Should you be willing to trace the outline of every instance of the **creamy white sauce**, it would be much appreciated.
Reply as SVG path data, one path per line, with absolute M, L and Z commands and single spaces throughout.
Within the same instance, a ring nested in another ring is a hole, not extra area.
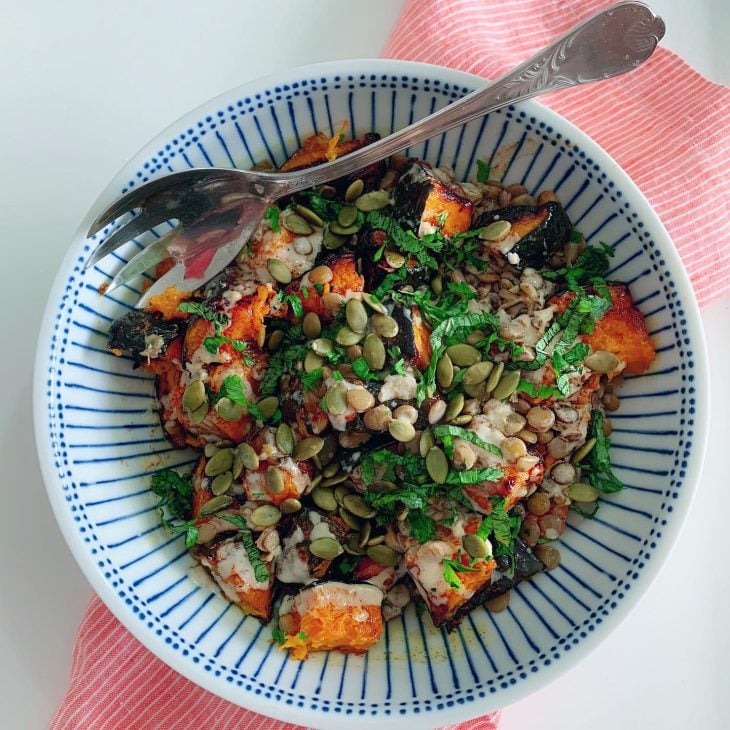
M 413 578 L 419 592 L 427 602 L 436 605 L 440 605 L 447 602 L 447 597 L 454 589 L 447 584 L 443 576 L 443 558 L 451 559 L 453 554 L 453 548 L 449 543 L 436 540 L 410 549 L 407 561 L 410 566 L 409 572 Z M 462 589 L 460 592 L 469 597 L 470 593 Z
M 302 557 L 299 552 L 298 547 L 304 540 L 304 534 L 300 527 L 297 527 L 291 535 L 284 539 L 283 545 L 283 549 L 276 561 L 276 576 L 278 580 L 287 583 L 300 583 L 305 584 L 310 582 L 314 579 L 310 576 L 308 564 Z
M 414 377 L 410 375 L 389 374 L 385 379 L 378 395 L 379 402 L 383 403 L 394 399 L 403 400 L 411 400 L 416 397 L 417 383 Z
M 340 608 L 350 608 L 374 606 L 380 606 L 383 599 L 383 593 L 377 586 L 369 584 L 347 584 L 335 581 L 330 581 L 304 589 L 294 597 L 293 606 L 300 615 L 304 614 L 314 609 L 330 605 Z M 359 620 L 366 620 L 369 616 L 364 611 Z M 355 620 L 359 619 L 356 614 Z

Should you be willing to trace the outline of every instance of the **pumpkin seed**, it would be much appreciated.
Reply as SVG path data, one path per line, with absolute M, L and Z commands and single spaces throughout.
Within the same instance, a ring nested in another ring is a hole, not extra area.
M 302 217 L 294 213 L 291 213 L 283 218 L 282 221 L 283 226 L 290 231 L 296 234 L 306 236 L 311 234 L 313 230 L 310 224 Z
M 361 521 L 354 515 L 346 509 L 342 507 L 339 507 L 338 514 L 343 521 L 350 529 L 354 530 L 359 531 L 361 525 Z
M 357 299 L 348 299 L 345 310 L 346 321 L 352 331 L 356 333 L 363 333 L 366 331 L 368 322 L 368 314 L 363 303 Z
M 619 364 L 619 359 L 613 352 L 599 350 L 588 355 L 584 359 L 584 364 L 593 371 L 601 373 L 607 373 L 617 368 Z
M 301 503 L 298 499 L 294 498 L 287 498 L 279 505 L 282 514 L 291 514 L 300 511 L 302 507 Z
M 576 482 L 567 486 L 566 494 L 571 500 L 586 503 L 595 502 L 599 495 L 599 492 L 596 488 L 589 484 L 580 482 Z
M 461 412 L 464 406 L 465 400 L 463 393 L 457 393 L 455 397 L 449 402 L 445 415 L 445 420 L 450 421 L 458 416 Z
M 281 423 L 277 428 L 275 435 L 275 441 L 279 449 L 284 453 L 289 454 L 293 451 L 294 445 L 294 436 L 292 430 L 289 425 L 285 423 Z
M 340 484 L 335 487 L 333 491 L 335 499 L 339 506 L 343 507 L 344 505 L 343 499 L 350 494 L 350 489 L 344 485 Z
M 396 489 L 396 483 L 386 480 L 375 480 L 370 487 L 371 490 L 378 493 L 387 491 L 391 491 Z
M 429 424 L 434 425 L 442 419 L 446 411 L 447 405 L 445 401 L 441 400 L 437 400 L 431 406 L 428 413 L 428 420 Z
M 468 367 L 482 360 L 481 352 L 472 346 L 464 343 L 453 345 L 447 348 L 446 351 L 453 364 L 463 367 Z
M 304 368 L 306 372 L 311 372 L 320 368 L 321 368 L 324 362 L 324 358 L 319 355 L 313 351 L 310 350 L 305 357 L 304 362 Z
M 347 391 L 347 404 L 359 413 L 362 413 L 373 407 L 375 403 L 375 398 L 366 388 L 358 386 Z
M 208 415 L 209 405 L 207 399 L 200 407 L 188 413 L 188 417 L 191 424 L 196 425 L 202 423 Z
M 512 370 L 505 373 L 492 393 L 492 397 L 498 400 L 505 400 L 514 393 L 521 378 L 521 374 L 519 370 Z
M 388 425 L 388 429 L 391 435 L 398 441 L 406 443 L 410 441 L 415 437 L 416 433 L 414 426 L 410 423 L 401 419 L 392 419 Z
M 211 487 L 212 493 L 217 496 L 223 494 L 228 491 L 233 481 L 233 476 L 232 471 L 227 471 L 218 475 L 212 480 Z
M 183 394 L 182 401 L 183 408 L 187 411 L 191 412 L 196 410 L 207 402 L 204 383 L 200 380 L 195 380 L 186 388 Z
M 479 235 L 480 240 L 493 241 L 497 241 L 506 237 L 510 231 L 512 226 L 510 222 L 503 220 L 498 220 L 486 226 Z
M 327 487 L 318 486 L 311 491 L 311 496 L 316 506 L 328 512 L 334 512 L 338 506 L 332 489 Z
M 360 230 L 360 226 L 358 224 L 354 224 L 346 227 L 340 224 L 336 221 L 329 224 L 329 228 L 332 232 L 338 235 L 343 236 L 347 236 L 352 235 Z
M 250 518 L 252 523 L 259 527 L 268 527 L 277 524 L 281 517 L 281 510 L 273 504 L 264 504 L 255 509 L 252 513 Z
M 312 555 L 321 559 L 330 560 L 341 554 L 342 548 L 340 544 L 336 539 L 328 537 L 321 537 L 316 539 L 309 544 L 309 550 Z
M 499 382 L 501 378 L 504 371 L 504 362 L 499 362 L 495 364 L 495 365 L 486 381 L 486 389 L 488 392 L 492 392 Z
M 364 187 L 364 181 L 361 179 L 356 179 L 348 186 L 344 194 L 344 198 L 347 202 L 351 202 L 358 198 L 362 194 Z
M 333 435 L 330 434 L 323 438 L 323 445 L 317 456 L 323 465 L 329 464 L 333 460 L 338 448 L 337 441 Z
M 450 421 L 453 425 L 460 426 L 470 423 L 473 417 L 471 414 L 463 414 L 455 417 Z
M 315 339 L 320 336 L 322 329 L 320 318 L 315 312 L 308 312 L 304 317 L 302 321 L 302 331 L 305 336 L 310 339 Z
M 292 279 L 292 274 L 289 268 L 281 261 L 277 259 L 268 259 L 267 264 L 267 268 L 272 277 L 278 282 L 285 285 L 291 283 Z
M 440 296 L 443 291 L 443 280 L 442 275 L 438 274 L 434 276 L 430 283 L 431 284 L 431 288 L 436 295 L 436 296 Z
M 231 470 L 233 463 L 233 459 L 234 453 L 232 449 L 228 448 L 219 450 L 207 461 L 205 468 L 205 476 L 213 477 L 226 471 Z
M 364 549 L 368 542 L 370 538 L 372 529 L 372 522 L 366 521 L 362 523 L 360 530 L 358 545 L 359 548 Z
M 419 452 L 422 458 L 425 458 L 431 448 L 435 446 L 435 440 L 432 431 L 429 429 L 427 429 L 422 432 L 419 442 Z
M 485 541 L 476 534 L 465 534 L 462 539 L 462 543 L 465 550 L 472 558 L 481 559 L 486 558 L 490 553 L 489 549 Z
M 334 415 L 343 415 L 347 410 L 347 392 L 345 387 L 339 384 L 335 384 L 327 390 L 326 395 L 327 411 Z
M 259 458 L 252 446 L 247 443 L 241 443 L 236 450 L 236 457 L 240 460 L 242 465 L 248 469 L 255 470 L 259 468 Z
M 215 411 L 223 420 L 230 421 L 239 421 L 243 416 L 243 408 L 225 396 L 218 401 L 214 407 Z
M 326 338 L 318 338 L 313 340 L 311 344 L 311 349 L 318 355 L 325 357 L 334 350 L 334 345 L 332 341 Z
M 438 446 L 433 446 L 428 451 L 425 458 L 426 464 L 426 468 L 430 477 L 438 484 L 444 484 L 447 478 L 449 471 L 449 465 L 448 460 L 444 452 Z
M 384 257 L 389 266 L 395 269 L 398 269 L 404 266 L 406 259 L 403 255 L 398 252 L 388 249 L 386 249 L 384 253 Z
M 385 306 L 373 295 L 364 291 L 362 294 L 362 300 L 372 309 L 377 313 L 386 314 L 387 310 Z
M 355 201 L 355 205 L 359 211 L 367 212 L 381 209 L 385 207 L 389 204 L 389 193 L 384 190 L 375 190 L 359 196 Z
M 336 250 L 342 247 L 346 240 L 346 236 L 335 234 L 328 226 L 323 236 L 323 247 L 329 250 Z
M 325 223 L 320 216 L 310 209 L 302 205 L 296 205 L 294 209 L 301 217 L 310 223 L 318 227 L 324 227 Z
M 384 367 L 386 358 L 386 352 L 384 344 L 378 335 L 370 333 L 365 339 L 363 346 L 363 357 L 370 368 L 376 371 L 380 370 Z
M 211 458 L 215 454 L 219 447 L 219 445 L 217 444 L 210 443 L 205 445 L 204 450 L 204 454 L 207 458 Z
M 400 559 L 400 554 L 388 546 L 381 544 L 372 545 L 367 548 L 366 553 L 372 560 L 386 567 L 396 567 Z
M 363 333 L 354 332 L 349 326 L 342 326 L 338 331 L 335 338 L 337 343 L 343 346 L 348 346 L 357 344 L 363 339 Z
M 494 367 L 492 362 L 488 361 L 482 361 L 468 367 L 464 374 L 462 381 L 463 385 L 479 385 L 485 381 Z
M 484 331 L 480 330 L 474 330 L 467 336 L 466 340 L 467 344 L 471 345 L 475 345 L 485 339 L 486 335 Z
M 341 472 L 330 477 L 324 479 L 321 483 L 323 487 L 330 487 L 341 484 L 342 482 L 346 481 L 349 477 L 348 473 L 344 472 Z
M 358 494 L 349 494 L 343 498 L 343 506 L 350 512 L 356 516 L 364 519 L 368 519 L 374 517 L 376 512 L 364 498 Z
M 398 333 L 399 329 L 399 325 L 395 319 L 387 315 L 381 314 L 374 314 L 372 318 L 372 325 L 374 332 L 382 337 L 389 338 L 395 337 Z
M 294 459 L 298 461 L 309 459 L 322 450 L 325 441 L 321 438 L 316 436 L 312 436 L 304 439 L 295 446 L 293 454 Z
M 381 544 L 385 541 L 385 535 L 381 534 L 370 538 L 367 543 L 368 547 Z
M 358 211 L 354 206 L 343 206 L 338 214 L 337 219 L 338 224 L 345 228 L 353 225 L 357 219 Z
M 275 494 L 281 493 L 285 487 L 284 478 L 282 472 L 275 466 L 272 465 L 267 468 L 266 475 L 266 483 L 269 490 Z
M 485 381 L 476 385 L 468 383 L 464 385 L 464 392 L 472 398 L 480 400 L 486 400 L 488 395 Z
M 271 333 L 268 339 L 267 347 L 271 352 L 276 351 L 283 341 L 285 336 L 283 330 L 276 330 Z
M 334 476 L 338 473 L 340 468 L 338 463 L 332 463 L 323 468 L 322 472 L 323 478 L 329 478 Z
M 576 451 L 571 460 L 573 464 L 578 464 L 592 451 L 595 446 L 597 441 L 596 438 L 590 438 Z
M 227 508 L 233 503 L 232 497 L 225 495 L 218 495 L 220 496 L 215 496 L 203 504 L 200 509 L 200 515 L 205 516 L 210 515 Z
M 355 556 L 361 556 L 365 554 L 364 549 L 364 543 L 361 548 L 359 535 L 351 532 L 345 539 L 343 546 L 346 553 Z
M 266 419 L 270 419 L 275 413 L 279 405 L 279 399 L 275 396 L 269 396 L 258 401 L 256 404 Z
M 453 364 L 448 354 L 443 354 L 439 359 L 437 363 L 436 374 L 436 379 L 439 386 L 443 389 L 448 388 L 451 384 L 453 380 L 454 374 Z

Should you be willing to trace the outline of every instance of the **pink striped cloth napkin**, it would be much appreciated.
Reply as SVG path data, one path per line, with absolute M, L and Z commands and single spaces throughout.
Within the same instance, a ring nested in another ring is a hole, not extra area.
M 547 98 L 547 104 L 586 131 L 618 161 L 644 192 L 669 230 L 691 278 L 700 304 L 705 304 L 730 290 L 730 206 L 727 180 L 730 173 L 730 90 L 702 78 L 677 56 L 661 47 L 648 63 L 629 75 L 591 87 L 567 91 Z M 204 725 L 220 730 L 291 730 L 294 726 L 247 711 L 201 689 L 153 656 L 123 628 L 96 596 L 92 599 L 76 640 L 69 689 L 50 726 L 52 730 L 129 730 L 196 729 Z M 495 78 L 574 24 L 607 4 L 598 0 L 409 0 L 386 46 L 384 56 L 436 63 Z M 461 730 L 497 730 L 499 712 L 456 726 Z M 709 221 L 701 229 L 696 221 Z

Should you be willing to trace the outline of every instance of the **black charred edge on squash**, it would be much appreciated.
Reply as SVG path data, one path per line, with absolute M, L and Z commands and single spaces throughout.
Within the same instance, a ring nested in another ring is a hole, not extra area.
M 396 269 L 388 264 L 383 254 L 377 262 L 375 259 L 376 254 L 386 240 L 382 231 L 366 226 L 357 234 L 356 249 L 360 260 L 361 272 L 365 279 L 365 291 L 372 291 L 380 285 L 387 275 L 394 273 Z M 398 282 L 398 286 L 404 286 L 409 284 L 415 287 L 429 282 L 433 271 L 426 266 L 420 265 L 415 257 L 409 255 L 404 265 L 407 271 L 406 276 Z
M 429 167 L 425 167 L 417 161 L 408 167 L 400 178 L 393 191 L 393 209 L 396 220 L 405 230 L 410 230 L 417 234 L 420 225 L 427 200 L 433 190 L 440 182 L 433 174 Z M 414 181 L 411 174 L 414 168 L 418 168 L 426 175 L 426 179 L 419 181 Z
M 143 358 L 141 354 L 146 348 L 145 338 L 152 335 L 159 335 L 162 339 L 163 345 L 160 349 L 160 354 L 164 354 L 169 344 L 184 331 L 185 325 L 182 320 L 166 320 L 159 314 L 135 310 L 124 315 L 113 322 L 109 330 L 108 349 L 128 351 L 134 359 L 135 368 L 139 366 Z
M 510 252 L 519 256 L 519 262 L 513 265 L 518 271 L 528 267 L 540 269 L 545 267 L 552 255 L 568 242 L 573 228 L 572 224 L 563 207 L 557 202 L 551 201 L 540 206 L 510 206 L 487 212 L 481 215 L 474 224 L 474 228 L 484 227 L 498 220 L 506 220 L 514 225 L 524 218 L 531 217 L 539 217 L 539 223 L 519 239 Z
M 516 539 L 515 544 L 515 571 L 513 577 L 501 576 L 498 580 L 479 589 L 470 599 L 460 606 L 452 617 L 436 625 L 450 632 L 457 628 L 466 616 L 477 607 L 505 593 L 521 582 L 530 578 L 544 569 L 544 565 L 523 541 Z

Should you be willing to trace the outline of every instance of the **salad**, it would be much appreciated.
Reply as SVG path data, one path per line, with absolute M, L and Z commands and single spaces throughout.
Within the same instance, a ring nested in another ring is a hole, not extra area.
M 532 196 L 523 185 L 498 182 L 480 160 L 473 181 L 458 182 L 451 171 L 414 158 L 394 157 L 334 183 L 299 193 L 270 209 L 237 260 L 198 292 L 172 288 L 151 299 L 146 310 L 127 313 L 111 325 L 108 345 L 115 353 L 129 352 L 154 378 L 162 429 L 174 447 L 196 449 L 200 456 L 191 475 L 165 469 L 151 476 L 164 528 L 184 534 L 198 580 L 246 613 L 272 625 L 273 638 L 299 660 L 319 649 L 363 653 L 379 640 L 385 624 L 414 602 L 429 613 L 435 625 L 451 631 L 474 608 L 504 609 L 512 586 L 560 563 L 557 542 L 571 509 L 590 519 L 598 508 L 600 496 L 623 488 L 609 464 L 610 413 L 621 404 L 614 391 L 623 373 L 642 374 L 655 357 L 645 324 L 626 284 L 606 279 L 613 251 L 603 243 L 589 246 L 551 190 Z M 281 169 L 296 171 L 372 142 L 374 135 L 347 141 L 318 134 L 308 139 Z

